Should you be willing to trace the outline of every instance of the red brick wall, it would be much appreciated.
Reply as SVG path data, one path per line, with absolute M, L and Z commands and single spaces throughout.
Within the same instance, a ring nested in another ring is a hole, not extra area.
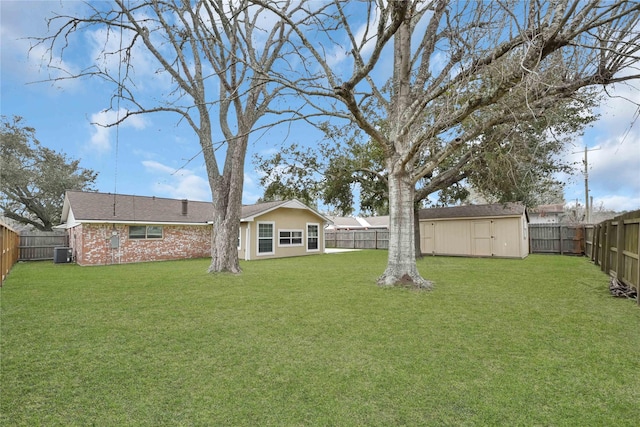
M 209 257 L 211 253 L 211 226 L 169 225 L 163 225 L 163 237 L 159 239 L 129 239 L 129 225 L 116 224 L 114 228 L 113 224 L 83 224 L 69 229 L 70 242 L 76 261 L 80 265 L 100 265 L 181 259 L 192 258 Z M 119 245 L 116 249 L 111 247 L 111 238 L 115 235 L 119 240 Z
M 69 245 L 72 250 L 72 257 L 78 264 L 83 265 L 82 235 L 83 225 L 81 224 L 74 227 L 68 229 L 69 241 Z

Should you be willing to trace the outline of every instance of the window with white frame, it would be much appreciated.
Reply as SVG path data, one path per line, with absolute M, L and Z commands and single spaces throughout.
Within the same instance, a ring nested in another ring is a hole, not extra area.
M 278 230 L 278 246 L 303 246 L 303 230 Z
M 163 236 L 163 226 L 129 226 L 129 239 L 161 239 Z
M 319 251 L 319 224 L 307 224 L 307 251 Z
M 265 255 L 274 253 L 274 222 L 258 222 L 258 255 Z

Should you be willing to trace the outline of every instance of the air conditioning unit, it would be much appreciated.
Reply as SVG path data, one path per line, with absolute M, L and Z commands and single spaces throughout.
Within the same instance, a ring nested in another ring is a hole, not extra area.
M 67 247 L 55 247 L 54 250 L 54 263 L 69 263 L 71 260 L 71 248 Z

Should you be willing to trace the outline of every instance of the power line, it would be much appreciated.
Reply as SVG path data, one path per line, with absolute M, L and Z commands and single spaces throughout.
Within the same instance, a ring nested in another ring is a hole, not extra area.
M 631 122 L 629 126 L 626 130 L 617 148 L 616 149 L 615 154 L 617 154 L 620 147 L 625 141 L 627 137 L 630 133 L 636 122 L 640 116 L 640 107 L 639 105 L 635 112 Z

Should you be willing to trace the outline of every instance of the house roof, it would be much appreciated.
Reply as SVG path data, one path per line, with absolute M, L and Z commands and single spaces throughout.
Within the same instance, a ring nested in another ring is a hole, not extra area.
M 529 213 L 544 214 L 560 214 L 564 213 L 564 204 L 550 204 L 548 205 L 540 205 L 532 209 L 529 209 Z
M 212 219 L 212 209 L 211 202 L 186 201 L 186 214 L 183 216 L 183 200 L 155 197 L 127 195 L 106 193 L 74 191 L 67 191 L 66 193 L 62 216 L 63 220 L 67 218 L 70 208 L 76 221 L 133 222 L 206 223 Z
M 365 217 L 345 217 L 331 216 L 330 219 L 332 220 L 334 229 L 361 229 L 382 228 L 387 229 L 389 226 L 389 216 Z
M 496 217 L 519 216 L 526 213 L 526 209 L 524 205 L 517 203 L 512 203 L 500 204 L 495 204 L 475 205 L 435 208 L 421 209 L 419 212 L 419 219 L 442 219 L 465 218 Z
M 320 217 L 324 222 L 331 223 L 332 221 L 315 210 L 295 199 L 290 200 L 266 202 L 251 205 L 243 205 L 241 213 L 241 222 L 248 222 L 252 221 L 257 217 L 279 208 L 301 209 L 308 210 Z
M 364 228 L 363 224 L 360 223 L 357 218 L 353 217 L 348 217 L 330 216 L 331 222 L 332 220 L 334 228 Z
M 389 226 L 389 217 L 388 215 L 386 216 L 382 216 L 368 217 L 364 218 L 370 225 L 371 227 L 375 228 L 379 228 L 383 227 L 388 228 Z
M 143 196 L 126 195 L 106 193 L 75 191 L 66 191 L 62 215 L 63 221 L 68 220 L 70 211 L 73 213 L 73 218 L 79 222 L 130 222 L 200 224 L 205 224 L 213 220 L 212 202 L 206 202 Z M 322 215 L 296 200 L 269 202 L 242 206 L 241 215 L 241 221 L 252 221 L 256 217 L 278 208 L 285 207 L 303 209 L 309 209 L 326 220 Z

